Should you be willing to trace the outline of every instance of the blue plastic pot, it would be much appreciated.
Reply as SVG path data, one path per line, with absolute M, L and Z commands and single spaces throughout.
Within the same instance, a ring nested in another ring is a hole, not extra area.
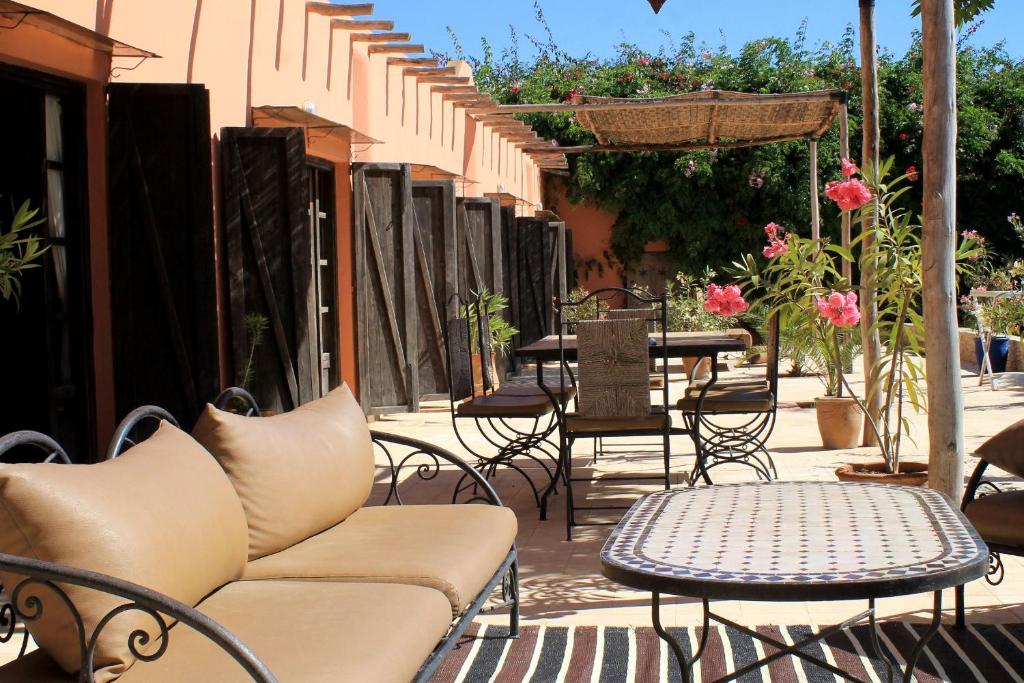
M 1009 353 L 1010 343 L 1009 337 L 1005 336 L 994 336 L 990 339 L 989 348 L 989 358 L 993 374 L 1005 372 Z M 977 365 L 980 373 L 982 369 L 983 357 L 983 346 L 980 338 L 975 338 L 975 349 Z

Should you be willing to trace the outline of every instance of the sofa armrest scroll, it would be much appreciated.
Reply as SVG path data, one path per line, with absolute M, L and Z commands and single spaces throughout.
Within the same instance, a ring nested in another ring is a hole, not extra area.
M 146 614 L 154 621 L 160 636 L 160 643 L 154 652 L 140 652 L 138 646 L 147 644 L 150 634 L 141 629 L 129 635 L 129 648 L 138 659 L 148 662 L 157 659 L 166 651 L 171 639 L 165 615 L 196 631 L 211 641 L 232 658 L 258 683 L 277 683 L 275 676 L 250 648 L 224 627 L 189 605 L 137 584 L 99 573 L 20 556 L 0 554 L 0 570 L 20 576 L 20 582 L 7 590 L 11 600 L 9 615 L 28 623 L 40 617 L 46 607 L 38 589 L 43 588 L 70 611 L 77 621 L 79 646 L 82 662 L 83 680 L 92 681 L 93 657 L 98 635 L 115 615 L 128 611 L 138 611 Z M 61 584 L 78 586 L 123 598 L 127 602 L 117 607 L 100 620 L 92 634 L 85 633 L 81 618 Z
M 426 456 L 429 460 L 416 465 L 416 474 L 423 480 L 430 480 L 437 476 L 442 461 L 454 465 L 463 472 L 463 478 L 468 478 L 479 492 L 466 502 L 484 502 L 497 506 L 502 506 L 502 502 L 493 488 L 478 471 L 452 452 L 440 447 L 418 439 L 379 431 L 371 430 L 372 441 L 384 454 L 387 459 L 391 478 L 389 491 L 384 506 L 393 501 L 403 504 L 398 491 L 398 479 L 402 469 L 416 456 Z M 413 449 L 398 459 L 390 452 L 389 444 L 398 445 Z

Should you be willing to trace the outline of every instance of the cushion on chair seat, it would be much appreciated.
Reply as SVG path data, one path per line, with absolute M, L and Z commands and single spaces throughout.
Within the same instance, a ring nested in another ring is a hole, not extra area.
M 661 432 L 666 426 L 671 427 L 671 417 L 664 412 L 660 411 L 645 417 L 625 418 L 587 418 L 574 414 L 567 414 L 566 419 L 566 428 L 569 433 L 598 435 L 602 433 L 630 431 L 635 432 L 647 431 L 652 432 Z
M 472 603 L 505 558 L 514 542 L 517 529 L 516 516 L 507 508 L 483 504 L 364 507 L 336 526 L 280 552 L 249 562 L 243 579 L 303 579 L 337 581 L 366 581 L 411 584 L 429 587 L 442 592 L 451 602 L 451 612 L 457 615 Z
M 766 379 L 747 379 L 716 382 L 713 388 L 714 391 L 735 390 L 746 390 L 769 389 L 769 385 Z M 698 380 L 688 385 L 685 389 L 685 396 L 690 397 L 690 396 L 697 397 L 702 389 L 707 385 L 708 380 Z
M 702 406 L 702 411 L 709 413 L 744 413 L 769 412 L 774 408 L 774 402 L 771 392 L 765 388 L 752 388 L 720 389 L 714 387 L 708 391 Z M 696 411 L 699 398 L 699 390 L 679 400 L 677 404 L 678 409 L 686 413 L 692 413 Z
M 495 395 L 500 396 L 548 396 L 538 384 L 503 384 Z M 568 384 L 563 391 L 559 383 L 546 386 L 557 399 L 564 402 L 570 400 L 577 395 L 576 389 Z
M 1005 491 L 1005 492 L 989 494 L 975 500 L 968 504 L 965 514 L 986 542 L 1024 549 L 1024 491 Z
M 424 587 L 375 584 L 284 581 L 243 581 L 229 584 L 198 605 L 197 609 L 232 632 L 260 658 L 282 683 L 407 683 L 417 672 L 450 626 L 451 613 L 447 601 L 440 592 Z M 179 624 L 170 631 L 168 652 L 152 663 L 138 662 L 119 681 L 126 683 L 176 683 L 185 682 L 249 683 L 252 679 L 227 653 L 191 629 Z
M 0 683 L 78 683 L 77 675 L 64 672 L 56 662 L 43 651 L 38 649 L 20 658 L 9 662 L 0 668 Z M 13 642 L 20 643 L 20 636 Z
M 463 402 L 457 408 L 457 415 L 467 417 L 487 417 L 500 418 L 505 417 L 514 418 L 518 417 L 527 418 L 541 417 L 552 412 L 553 407 L 549 398 L 544 393 L 537 395 L 527 395 L 523 396 L 495 394 L 484 396 L 479 396 Z

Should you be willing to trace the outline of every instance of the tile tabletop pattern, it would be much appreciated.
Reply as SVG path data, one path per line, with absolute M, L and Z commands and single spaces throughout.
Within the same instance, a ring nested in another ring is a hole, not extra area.
M 612 579 L 625 574 L 652 576 L 669 585 L 674 581 L 687 584 L 718 583 L 742 584 L 748 597 L 753 586 L 763 586 L 765 599 L 796 586 L 833 585 L 841 598 L 841 586 L 859 583 L 890 584 L 884 593 L 915 592 L 915 581 L 964 570 L 976 577 L 988 552 L 974 530 L 940 493 L 923 488 L 875 484 L 855 484 L 836 482 L 772 482 L 768 483 L 730 484 L 655 493 L 640 499 L 618 525 L 602 550 L 602 562 Z

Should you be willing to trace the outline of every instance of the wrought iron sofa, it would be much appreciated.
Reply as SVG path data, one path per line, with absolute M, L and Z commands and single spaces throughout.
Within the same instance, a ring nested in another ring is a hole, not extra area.
M 23 432 L 0 438 L 0 456 L 13 447 L 39 447 L 47 464 L 0 465 L 0 580 L 10 601 L 0 607 L 0 642 L 21 638 L 24 625 L 39 647 L 0 668 L 0 681 L 303 681 L 427 681 L 500 585 L 503 607 L 510 607 L 510 637 L 518 634 L 518 589 L 515 518 L 480 474 L 448 451 L 408 438 L 370 431 L 351 393 L 343 387 L 296 410 L 273 417 L 240 416 L 208 406 L 190 438 L 160 409 L 136 410 L 119 429 L 108 460 L 95 465 L 56 464 L 66 458 L 58 445 L 43 435 Z M 441 477 L 444 463 L 474 479 L 481 505 L 401 505 L 404 483 Z M 375 481 L 374 445 L 386 455 L 385 505 L 366 505 Z M 153 435 L 132 445 L 141 423 L 162 417 Z M 231 390 L 226 397 L 244 400 L 255 414 L 255 402 L 241 390 Z

